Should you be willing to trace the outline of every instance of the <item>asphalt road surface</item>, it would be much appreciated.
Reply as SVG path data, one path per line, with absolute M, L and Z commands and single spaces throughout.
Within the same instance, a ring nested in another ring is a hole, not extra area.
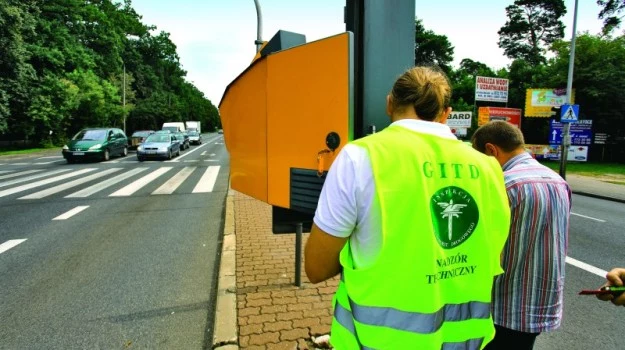
M 113 158 L 108 162 L 66 163 L 60 156 L 60 151 L 40 157 L 0 158 L 0 349 L 134 349 L 139 348 L 198 349 L 211 347 L 219 256 L 221 247 L 224 204 L 228 186 L 228 156 L 223 143 L 223 134 L 204 134 L 204 143 L 186 150 L 172 161 L 149 161 L 138 163 L 134 151 L 124 158 Z
M 625 308 L 597 300 L 594 296 L 577 295 L 583 289 L 596 289 L 604 283 L 605 271 L 615 267 L 625 267 L 625 204 L 582 196 L 574 195 L 569 237 L 568 256 L 566 268 L 563 324 L 560 329 L 542 334 L 537 338 L 535 349 L 625 349 L 623 338 L 625 331 Z

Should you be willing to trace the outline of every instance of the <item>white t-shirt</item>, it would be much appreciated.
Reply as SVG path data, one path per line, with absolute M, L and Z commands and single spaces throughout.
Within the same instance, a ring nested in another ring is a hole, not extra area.
M 375 185 L 369 158 L 365 149 L 357 146 L 348 144 L 341 151 L 332 164 L 327 175 L 319 200 L 313 222 L 323 231 L 333 236 L 345 238 L 349 236 L 355 267 L 364 269 L 374 263 L 381 248 L 381 228 L 379 207 L 374 205 Z M 456 139 L 448 126 L 441 123 L 410 119 L 402 119 L 392 124 L 422 133 L 430 134 L 450 139 Z M 377 212 L 371 212 L 374 207 Z

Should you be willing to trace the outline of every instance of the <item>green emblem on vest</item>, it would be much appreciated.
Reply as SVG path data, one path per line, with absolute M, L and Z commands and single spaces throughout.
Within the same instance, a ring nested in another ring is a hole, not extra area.
M 450 186 L 442 189 L 435 193 L 431 199 L 431 210 L 436 239 L 443 249 L 451 249 L 461 244 L 469 238 L 475 229 L 479 220 L 479 213 L 477 205 L 472 197 L 469 193 L 458 187 Z

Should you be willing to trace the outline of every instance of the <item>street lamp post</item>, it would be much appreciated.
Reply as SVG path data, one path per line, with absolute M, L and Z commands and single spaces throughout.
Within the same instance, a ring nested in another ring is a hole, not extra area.
M 567 93 L 567 104 L 572 105 L 572 86 L 575 54 L 576 28 L 577 18 L 578 0 L 575 0 L 573 22 L 573 29 L 569 62 L 566 95 Z M 559 173 L 562 178 L 566 180 L 566 165 L 570 143 L 570 122 L 568 122 L 563 125 L 561 148 Z
M 256 52 L 259 52 L 263 43 L 262 38 L 262 13 L 261 8 L 259 2 L 259 0 L 254 0 L 257 14 L 257 37 L 255 41 L 256 47 Z
M 125 135 L 126 133 L 126 74 L 125 63 L 123 63 L 123 129 Z

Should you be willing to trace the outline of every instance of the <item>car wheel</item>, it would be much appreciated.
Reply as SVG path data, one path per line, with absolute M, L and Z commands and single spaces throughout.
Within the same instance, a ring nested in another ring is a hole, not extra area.
M 180 149 L 178 149 L 176 155 L 176 156 L 180 156 Z
M 167 159 L 170 160 L 172 159 L 172 154 L 171 150 L 169 150 L 167 155 Z
M 139 156 L 137 156 L 137 159 L 139 162 L 143 162 L 144 160 L 144 158 Z
M 109 161 L 110 159 L 110 153 L 108 149 L 105 149 L 103 156 L 103 160 L 105 161 Z
M 66 160 L 68 164 L 70 164 L 74 163 L 74 160 L 71 158 L 67 158 Z
M 126 157 L 128 154 L 128 147 L 126 146 L 124 146 L 121 156 L 124 157 Z

